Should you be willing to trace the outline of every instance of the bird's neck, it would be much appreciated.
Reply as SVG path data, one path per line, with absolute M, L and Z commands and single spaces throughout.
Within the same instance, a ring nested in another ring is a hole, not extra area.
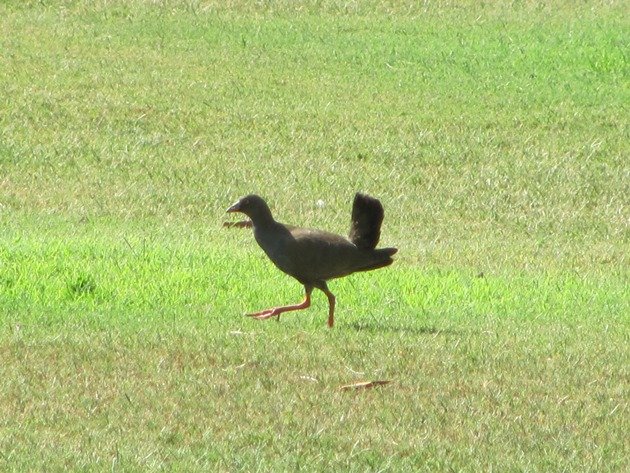
M 265 211 L 267 212 L 262 212 L 250 217 L 255 228 L 261 229 L 266 228 L 273 227 L 276 223 L 270 211 Z

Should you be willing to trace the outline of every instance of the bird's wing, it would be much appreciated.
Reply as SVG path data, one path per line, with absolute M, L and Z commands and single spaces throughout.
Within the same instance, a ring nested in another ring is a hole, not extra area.
M 360 251 L 355 245 L 342 236 L 323 231 L 298 228 L 291 228 L 293 239 L 287 247 L 287 255 L 293 263 L 293 270 L 290 274 L 300 280 L 317 281 L 339 277 L 354 272 Z

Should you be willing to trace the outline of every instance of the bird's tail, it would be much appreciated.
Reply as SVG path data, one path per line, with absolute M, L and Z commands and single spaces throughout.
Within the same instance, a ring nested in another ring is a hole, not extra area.
M 367 271 L 371 270 L 385 267 L 391 265 L 393 262 L 392 256 L 399 250 L 396 248 L 384 248 L 380 249 L 370 250 L 371 256 L 368 261 L 364 261 L 364 264 L 359 268 L 355 271 Z
M 374 249 L 379 242 L 381 225 L 384 217 L 384 212 L 383 207 L 379 200 L 365 194 L 357 193 L 354 199 L 352 211 L 351 224 L 349 238 L 358 248 L 365 249 Z
M 387 266 L 393 263 L 392 257 L 399 249 L 391 247 L 393 248 L 385 248 L 373 250 L 379 261 L 379 265 L 376 267 L 382 267 Z

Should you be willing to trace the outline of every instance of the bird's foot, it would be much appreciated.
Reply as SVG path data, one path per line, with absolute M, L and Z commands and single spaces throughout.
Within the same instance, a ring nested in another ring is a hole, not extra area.
M 296 305 L 292 305 L 276 307 L 268 309 L 258 312 L 247 314 L 245 315 L 254 318 L 258 320 L 263 320 L 275 317 L 277 317 L 278 322 L 281 314 L 285 312 L 301 310 L 306 308 L 310 306 L 310 292 L 308 292 L 305 299 L 302 303 Z
M 277 316 L 278 320 L 281 312 L 278 308 L 270 308 L 272 309 L 267 309 L 262 311 L 253 313 L 245 314 L 246 316 L 251 317 L 258 320 L 264 320 Z

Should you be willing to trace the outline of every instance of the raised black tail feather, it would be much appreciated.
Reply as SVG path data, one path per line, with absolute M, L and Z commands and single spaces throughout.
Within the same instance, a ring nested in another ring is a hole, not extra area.
M 365 249 L 374 249 L 378 243 L 380 236 L 380 230 L 384 215 L 384 211 L 380 201 L 365 194 L 357 193 L 354 199 L 353 205 L 349 238 L 358 248 Z

